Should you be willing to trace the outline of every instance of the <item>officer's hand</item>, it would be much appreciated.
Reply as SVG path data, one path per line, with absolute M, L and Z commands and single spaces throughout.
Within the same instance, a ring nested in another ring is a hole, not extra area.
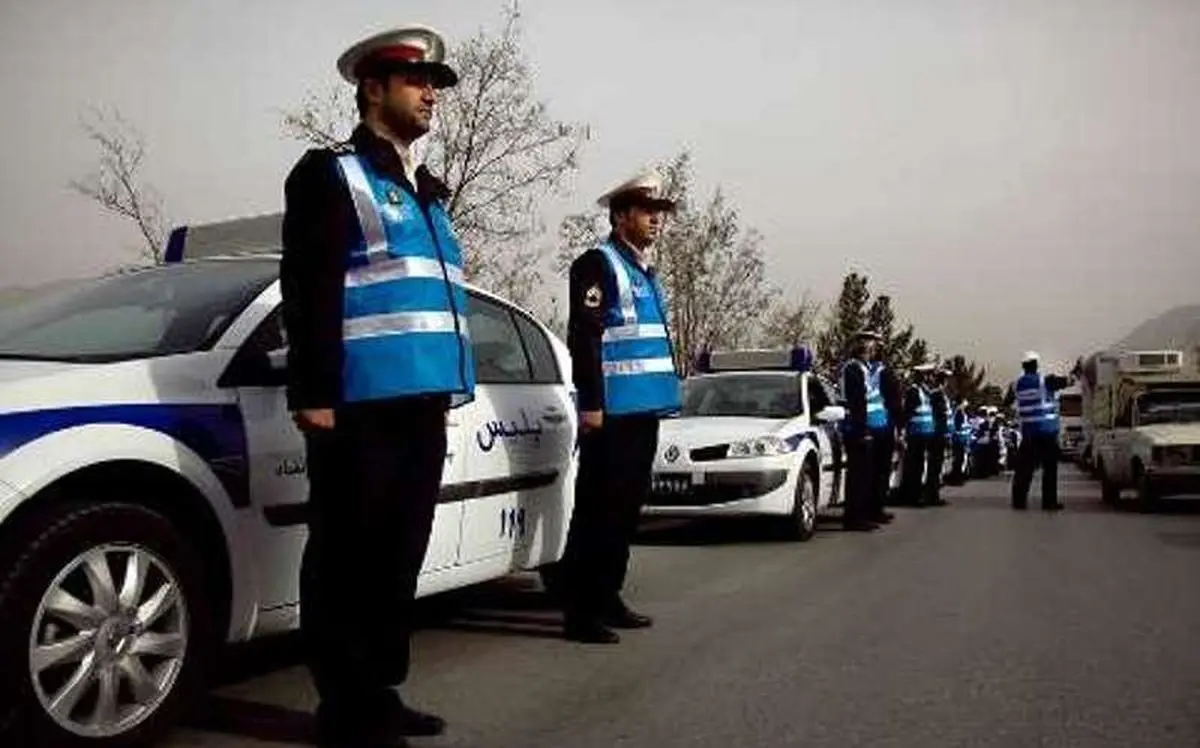
M 600 429 L 603 425 L 603 411 L 585 411 L 580 413 L 580 425 L 582 430 L 586 432 Z
M 295 412 L 293 416 L 295 423 L 302 431 L 331 430 L 335 425 L 334 410 L 330 408 L 323 408 L 319 409 L 303 409 Z

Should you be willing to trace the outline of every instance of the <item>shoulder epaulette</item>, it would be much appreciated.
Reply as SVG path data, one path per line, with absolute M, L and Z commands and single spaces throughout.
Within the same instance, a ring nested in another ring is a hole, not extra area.
M 355 144 L 350 140 L 336 143 L 330 147 L 330 151 L 336 155 L 342 155 L 355 153 Z

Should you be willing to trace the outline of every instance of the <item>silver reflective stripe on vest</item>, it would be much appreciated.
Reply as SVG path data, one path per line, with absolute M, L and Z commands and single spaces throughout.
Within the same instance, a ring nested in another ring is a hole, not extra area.
M 346 271 L 346 287 L 360 287 L 402 279 L 419 278 L 443 279 L 442 264 L 436 259 L 420 257 L 401 257 L 380 260 Z M 452 265 L 445 265 L 446 276 L 453 283 L 461 285 L 464 281 L 462 268 Z
M 619 253 L 610 243 L 606 242 L 600 248 L 607 258 L 612 269 L 616 283 L 622 316 L 626 325 L 635 325 L 637 321 L 637 316 L 633 298 L 631 281 Z
M 382 253 L 386 254 L 388 249 L 387 238 L 375 201 L 373 190 L 357 156 L 350 154 L 338 157 L 338 162 L 341 168 L 352 199 L 366 246 L 366 252 L 368 256 Z
M 604 376 L 616 376 L 661 373 L 675 373 L 674 361 L 669 356 L 659 358 L 649 358 L 612 361 L 604 361 L 602 365 Z
M 343 326 L 343 337 L 347 340 L 369 338 L 397 334 L 422 333 L 453 333 L 460 330 L 463 336 L 467 336 L 467 324 L 465 318 L 457 317 L 458 326 L 456 328 L 456 316 L 448 312 L 398 312 L 357 317 L 345 320 Z
M 633 324 L 613 327 L 605 329 L 602 340 L 606 342 L 637 339 L 654 339 L 667 337 L 667 331 L 665 325 L 659 324 Z

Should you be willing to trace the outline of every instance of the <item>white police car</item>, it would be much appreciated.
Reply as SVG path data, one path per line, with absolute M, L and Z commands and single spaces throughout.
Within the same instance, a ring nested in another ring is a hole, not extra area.
M 278 257 L 262 255 L 276 245 L 278 215 L 175 232 L 170 256 L 211 257 L 106 277 L 0 311 L 0 745 L 27 745 L 13 738 L 16 714 L 49 746 L 106 746 L 150 740 L 168 726 L 189 692 L 203 685 L 203 667 L 214 647 L 292 628 L 298 623 L 298 570 L 305 537 L 305 463 L 302 438 L 291 421 L 281 386 L 284 334 L 279 316 Z M 467 317 L 480 383 L 475 401 L 451 411 L 443 490 L 417 594 L 425 595 L 557 561 L 563 549 L 573 501 L 575 420 L 566 347 L 528 314 L 483 291 L 472 289 Z M 254 257 L 213 259 L 224 250 L 249 250 Z M 346 615 L 372 615 L 370 599 Z M 379 621 L 380 636 L 388 636 L 388 621 Z
M 699 373 L 684 380 L 681 415 L 661 422 L 658 452 L 654 462 L 651 492 L 643 514 L 659 516 L 769 515 L 781 517 L 793 537 L 805 541 L 813 535 L 819 512 L 841 502 L 842 475 L 838 423 L 846 414 L 829 383 L 811 371 L 812 351 L 804 347 L 789 351 L 762 350 L 715 352 L 700 358 Z

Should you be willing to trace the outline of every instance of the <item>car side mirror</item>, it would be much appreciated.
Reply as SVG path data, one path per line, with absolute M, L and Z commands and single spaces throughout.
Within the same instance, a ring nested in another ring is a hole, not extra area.
M 825 423 L 834 423 L 845 419 L 846 415 L 846 410 L 843 406 L 833 405 L 829 405 L 820 410 L 815 416 L 817 421 Z

